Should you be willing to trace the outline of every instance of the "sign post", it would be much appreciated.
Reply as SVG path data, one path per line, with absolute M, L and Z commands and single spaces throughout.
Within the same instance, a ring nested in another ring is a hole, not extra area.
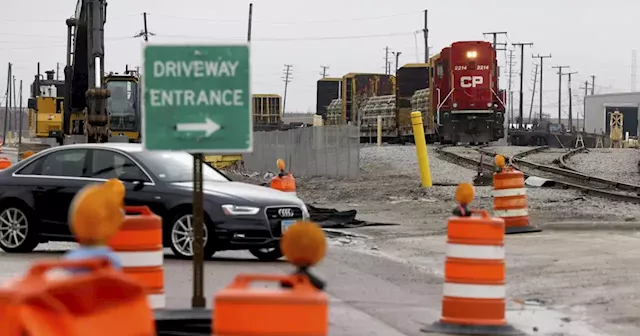
M 206 242 L 203 203 L 203 153 L 218 154 L 232 153 L 237 154 L 250 153 L 252 149 L 252 126 L 250 80 L 250 54 L 248 45 L 172 45 L 146 44 L 143 48 L 144 72 L 142 78 L 143 97 L 142 112 L 142 136 L 144 147 L 151 151 L 187 151 L 193 153 L 193 239 L 191 243 L 193 258 L 193 286 L 192 308 L 205 308 L 203 271 L 204 249 Z

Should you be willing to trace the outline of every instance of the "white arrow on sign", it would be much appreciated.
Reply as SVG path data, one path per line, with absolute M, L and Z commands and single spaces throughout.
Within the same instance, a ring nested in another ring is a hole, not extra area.
M 184 132 L 189 132 L 198 131 L 205 132 L 205 136 L 208 137 L 217 131 L 221 128 L 218 124 L 214 122 L 209 118 L 205 116 L 205 121 L 202 123 L 178 123 L 176 126 L 177 131 Z

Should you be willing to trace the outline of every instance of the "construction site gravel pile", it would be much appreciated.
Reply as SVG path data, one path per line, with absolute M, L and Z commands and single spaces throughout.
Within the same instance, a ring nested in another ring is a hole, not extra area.
M 602 149 L 598 148 L 579 153 L 571 157 L 567 162 L 571 166 L 578 171 L 591 175 L 613 180 L 626 183 L 640 185 L 640 172 L 638 172 L 638 162 L 640 159 L 640 150 L 627 148 L 621 149 Z

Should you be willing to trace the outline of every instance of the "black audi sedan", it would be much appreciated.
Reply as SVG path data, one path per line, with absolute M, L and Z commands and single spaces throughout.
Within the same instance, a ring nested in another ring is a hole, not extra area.
M 115 143 L 99 144 L 80 144 L 55 147 L 38 153 L 0 172 L 0 248 L 7 252 L 30 252 L 40 243 L 52 241 L 74 241 L 67 221 L 70 204 L 75 194 L 86 185 L 118 177 L 126 186 L 126 205 L 145 205 L 163 219 L 164 247 L 170 247 L 175 255 L 182 258 L 192 258 L 193 232 L 192 220 L 193 176 L 193 156 L 186 152 L 146 151 L 141 144 Z M 217 251 L 230 250 L 248 250 L 258 259 L 268 261 L 280 258 L 279 240 L 284 229 L 295 221 L 309 216 L 304 203 L 295 196 L 269 188 L 232 181 L 219 171 L 207 165 L 203 165 L 205 226 L 205 256 L 210 257 Z

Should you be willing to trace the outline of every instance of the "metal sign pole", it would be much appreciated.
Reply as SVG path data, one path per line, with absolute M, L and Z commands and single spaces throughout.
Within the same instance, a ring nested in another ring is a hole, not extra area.
M 204 295 L 204 241 L 203 237 L 204 233 L 203 193 L 203 175 L 202 171 L 203 159 L 203 154 L 196 153 L 192 155 L 194 159 L 193 178 L 194 183 L 193 188 L 193 221 L 192 225 L 194 238 L 192 247 L 193 253 L 193 287 L 192 308 L 202 308 L 206 307 L 206 303 Z

